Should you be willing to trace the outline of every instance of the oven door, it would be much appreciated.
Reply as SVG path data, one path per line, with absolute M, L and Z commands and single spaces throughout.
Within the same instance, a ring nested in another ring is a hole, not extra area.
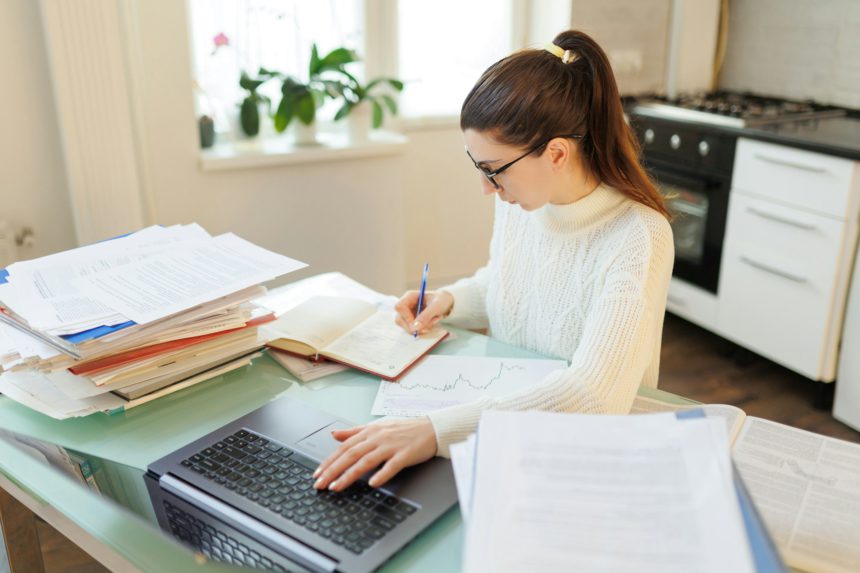
M 730 186 L 730 180 L 714 176 L 698 175 L 667 167 L 659 167 L 652 164 L 650 171 L 657 181 L 666 199 L 667 205 L 673 216 L 672 226 L 674 239 L 675 257 L 673 275 L 713 293 L 717 294 L 722 248 L 725 232 Z

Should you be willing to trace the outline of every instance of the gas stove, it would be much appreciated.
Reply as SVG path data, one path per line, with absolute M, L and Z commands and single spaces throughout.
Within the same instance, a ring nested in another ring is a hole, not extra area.
M 751 127 L 784 122 L 821 119 L 828 117 L 837 117 L 845 115 L 845 109 L 819 104 L 809 100 L 802 101 L 763 96 L 745 92 L 716 91 L 712 92 L 683 95 L 675 99 L 669 99 L 657 97 L 638 101 L 631 110 L 634 114 L 666 119 L 730 127 Z

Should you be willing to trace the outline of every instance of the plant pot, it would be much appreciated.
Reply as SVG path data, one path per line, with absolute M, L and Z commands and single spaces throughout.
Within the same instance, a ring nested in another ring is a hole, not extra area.
M 317 133 L 315 121 L 308 125 L 305 124 L 300 121 L 295 120 L 292 127 L 293 131 L 295 145 L 302 146 L 317 145 L 318 143 L 316 137 Z
M 371 128 L 372 115 L 371 104 L 365 101 L 352 108 L 347 117 L 347 131 L 350 143 L 364 143 L 368 141 Z

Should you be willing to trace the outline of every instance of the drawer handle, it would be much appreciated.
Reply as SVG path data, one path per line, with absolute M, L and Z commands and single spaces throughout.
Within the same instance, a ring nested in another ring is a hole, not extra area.
M 816 229 L 816 225 L 787 218 L 758 209 L 754 207 L 748 207 L 747 211 L 760 217 L 782 223 L 791 226 L 807 230 L 812 230 Z
M 816 165 L 811 165 L 794 161 L 778 158 L 756 153 L 755 157 L 761 160 L 775 164 L 799 169 L 816 173 L 823 173 L 828 172 L 826 168 Z
M 670 294 L 670 295 L 667 296 L 667 302 L 668 302 L 677 306 L 681 307 L 685 307 L 686 305 L 686 301 L 680 297 L 676 296 Z
M 760 270 L 779 276 L 798 283 L 805 283 L 809 281 L 806 277 L 799 276 L 794 274 L 753 260 L 745 256 L 741 256 L 740 260 L 748 265 Z

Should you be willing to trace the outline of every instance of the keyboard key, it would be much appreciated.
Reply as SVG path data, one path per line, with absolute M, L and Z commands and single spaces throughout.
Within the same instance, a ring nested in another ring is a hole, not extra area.
M 254 442 L 260 439 L 259 436 L 253 434 L 249 434 L 245 439 L 249 442 Z
M 246 457 L 247 455 L 246 453 L 232 446 L 229 446 L 224 448 L 223 452 L 229 455 L 237 460 L 241 460 L 241 459 Z
M 378 527 L 386 531 L 391 530 L 395 524 L 381 517 L 378 516 L 373 519 L 370 522 L 371 525 Z
M 239 430 L 233 435 L 236 436 L 238 438 L 244 438 L 250 434 L 245 430 Z
M 372 509 L 376 514 L 386 518 L 391 521 L 398 523 L 404 520 L 406 517 L 384 505 L 378 505 Z
M 265 448 L 270 451 L 273 452 L 280 452 L 283 448 L 283 447 L 273 442 L 269 442 L 271 443 L 265 444 Z

